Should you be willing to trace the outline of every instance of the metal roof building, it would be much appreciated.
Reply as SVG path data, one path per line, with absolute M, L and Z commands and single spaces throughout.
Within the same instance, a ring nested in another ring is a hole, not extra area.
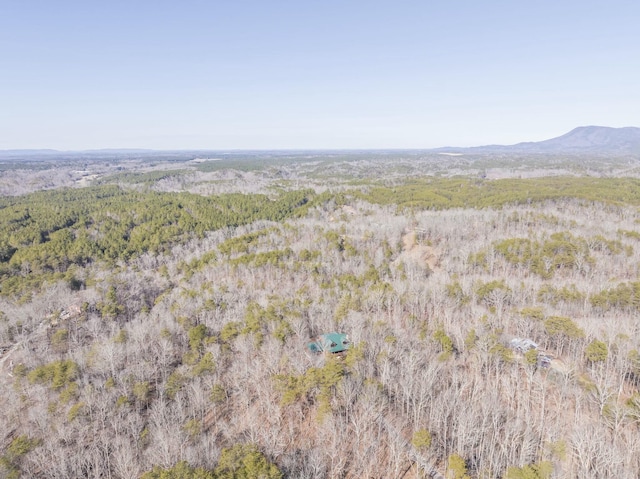
M 315 341 L 311 342 L 307 346 L 311 352 L 317 353 L 321 352 L 336 353 L 342 352 L 350 348 L 351 344 L 346 333 L 330 332 L 318 336 Z

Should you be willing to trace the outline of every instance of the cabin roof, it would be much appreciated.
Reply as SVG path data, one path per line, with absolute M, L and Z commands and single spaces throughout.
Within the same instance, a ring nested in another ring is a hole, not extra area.
M 347 350 L 352 345 L 346 333 L 330 332 L 318 336 L 314 341 L 308 344 L 308 348 L 313 352 L 321 352 L 338 353 Z

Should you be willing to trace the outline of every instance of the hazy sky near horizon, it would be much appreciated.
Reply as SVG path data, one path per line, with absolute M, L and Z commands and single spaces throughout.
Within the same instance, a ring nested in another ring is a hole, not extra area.
M 535 1 L 494 0 L 378 1 L 374 0 L 272 1 L 245 0 L 215 1 L 112 0 L 107 2 L 4 0 L 0 2 L 0 149 L 29 148 L 80 149 L 105 148 L 208 149 L 426 148 L 544 140 L 583 125 L 640 126 L 640 1 L 543 0 Z

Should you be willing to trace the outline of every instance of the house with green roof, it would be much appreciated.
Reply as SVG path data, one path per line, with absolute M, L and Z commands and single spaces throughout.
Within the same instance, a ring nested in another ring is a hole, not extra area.
M 351 343 L 346 333 L 331 332 L 320 335 L 312 342 L 308 343 L 307 346 L 311 352 L 318 353 L 324 352 L 329 353 L 340 353 L 345 351 L 351 347 Z

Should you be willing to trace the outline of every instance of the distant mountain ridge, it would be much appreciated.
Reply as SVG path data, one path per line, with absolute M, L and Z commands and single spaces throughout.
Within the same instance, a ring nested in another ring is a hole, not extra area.
M 640 154 L 640 127 L 626 127 L 618 128 L 598 126 L 580 126 L 561 136 L 537 142 L 524 142 L 512 145 L 491 145 L 460 149 L 455 149 L 460 151 L 491 152 L 553 154 L 565 153 L 582 154 Z
M 489 145 L 470 147 L 443 147 L 424 150 L 444 154 L 485 153 L 552 154 L 593 154 L 597 155 L 610 154 L 624 155 L 633 154 L 640 154 L 640 127 L 628 127 L 580 126 L 561 136 L 537 142 L 523 142 L 511 145 Z M 201 149 L 163 150 L 125 148 L 78 150 L 62 151 L 51 149 L 22 149 L 0 150 L 0 159 L 27 159 L 65 158 L 69 159 L 85 157 L 90 158 L 132 157 L 141 158 L 168 155 L 179 159 L 190 155 L 220 153 L 244 154 L 248 153 L 255 154 L 268 152 L 273 154 L 282 153 L 289 154 L 296 153 L 333 152 L 337 153 L 348 151 L 363 153 L 377 151 L 401 151 L 397 149 L 373 149 L 343 150 L 339 149 L 281 150 L 229 150 Z
M 598 126 L 585 126 L 578 127 L 567 133 L 561 136 L 547 140 L 538 142 L 521 143 L 514 146 L 522 148 L 532 148 L 542 150 L 591 151 L 598 150 L 629 152 L 636 151 L 640 152 L 640 128 L 632 127 L 615 128 Z

